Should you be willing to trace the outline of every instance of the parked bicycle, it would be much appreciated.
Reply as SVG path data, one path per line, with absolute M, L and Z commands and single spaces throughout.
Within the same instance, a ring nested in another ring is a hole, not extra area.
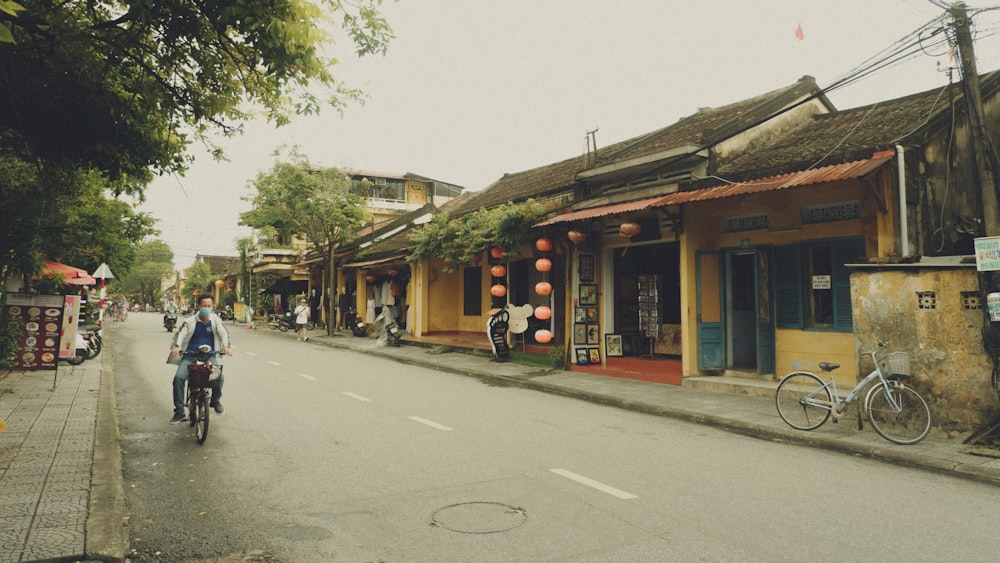
M 925 438 L 929 432 L 931 420 L 930 411 L 924 399 L 913 389 L 900 381 L 909 376 L 909 356 L 906 352 L 880 353 L 888 344 L 881 341 L 877 348 L 862 354 L 872 356 L 875 369 L 856 385 L 844 399 L 840 397 L 832 372 L 841 366 L 837 363 L 819 362 L 819 368 L 830 375 L 825 383 L 818 375 L 804 371 L 793 372 L 783 378 L 776 391 L 776 407 L 781 418 L 791 427 L 801 430 L 812 430 L 821 427 L 832 415 L 835 421 L 842 418 L 847 408 L 860 394 L 862 390 L 871 385 L 864 399 L 863 408 L 872 427 L 879 435 L 893 443 L 905 445 L 914 444 Z M 862 429 L 862 412 L 858 412 L 859 429 Z
M 192 357 L 196 360 L 188 367 L 188 373 L 186 403 L 188 407 L 190 425 L 194 427 L 197 442 L 202 445 L 207 438 L 208 432 L 211 397 L 222 371 L 222 365 L 216 366 L 211 362 L 211 358 L 221 353 L 211 351 L 209 345 L 202 345 L 196 350 L 186 350 L 183 355 Z

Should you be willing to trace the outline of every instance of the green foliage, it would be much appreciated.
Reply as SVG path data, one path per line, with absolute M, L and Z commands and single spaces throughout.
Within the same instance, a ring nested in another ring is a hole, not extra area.
M 189 298 L 193 297 L 195 290 L 202 294 L 211 293 L 211 287 L 216 278 L 210 271 L 210 267 L 206 262 L 198 261 L 188 268 L 186 274 L 186 280 L 181 292 L 182 296 Z
M 471 264 L 486 251 L 492 247 L 498 247 L 509 253 L 517 251 L 527 240 L 532 224 L 542 213 L 542 207 L 531 199 L 521 204 L 508 203 L 491 209 L 481 209 L 454 219 L 443 213 L 436 216 L 422 228 L 410 234 L 410 240 L 416 244 L 409 260 L 433 257 L 444 259 L 446 263 L 444 269 L 453 272 L 462 266 Z
M 562 345 L 556 345 L 549 354 L 548 357 L 551 366 L 560 369 L 565 368 L 565 347 Z
M 136 297 L 141 303 L 157 304 L 162 294 L 162 285 L 169 276 L 174 273 L 173 260 L 173 253 L 169 246 L 161 240 L 154 240 L 139 244 L 135 250 L 135 263 L 125 274 L 121 275 L 116 274 L 117 290 Z M 112 273 L 116 271 L 112 266 Z

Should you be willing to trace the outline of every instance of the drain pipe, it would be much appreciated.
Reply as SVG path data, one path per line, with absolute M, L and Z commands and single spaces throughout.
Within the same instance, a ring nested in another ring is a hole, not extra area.
M 895 145 L 897 156 L 897 167 L 899 194 L 900 222 L 901 252 L 901 257 L 909 256 L 907 208 L 906 189 L 906 178 L 904 148 L 902 145 Z

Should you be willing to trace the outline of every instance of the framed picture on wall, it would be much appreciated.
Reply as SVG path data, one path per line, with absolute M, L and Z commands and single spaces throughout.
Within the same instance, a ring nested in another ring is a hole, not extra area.
M 607 334 L 605 337 L 605 357 L 623 357 L 623 343 L 621 334 Z
M 597 284 L 579 284 L 579 306 L 596 306 L 598 301 L 597 292 Z
M 587 339 L 586 341 L 588 345 L 600 345 L 600 334 L 598 326 L 599 325 L 593 324 L 591 325 L 587 325 Z
M 591 364 L 600 364 L 601 362 L 600 352 L 598 348 L 589 348 L 589 360 Z
M 578 344 L 585 344 L 587 341 L 587 325 L 584 323 L 574 323 L 574 341 Z
M 587 307 L 586 310 L 585 322 L 590 323 L 598 323 L 598 307 Z
M 579 254 L 579 280 L 582 282 L 591 282 L 595 281 L 595 257 L 591 254 Z
M 587 308 L 577 307 L 574 311 L 574 322 L 583 323 L 587 322 Z
M 586 365 L 590 363 L 589 358 L 588 349 L 584 347 L 575 348 L 575 353 L 576 363 L 579 365 Z

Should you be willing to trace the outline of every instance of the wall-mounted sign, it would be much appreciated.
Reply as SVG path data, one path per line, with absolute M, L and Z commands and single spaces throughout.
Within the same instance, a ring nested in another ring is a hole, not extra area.
M 813 275 L 812 278 L 812 289 L 831 289 L 831 275 Z
M 974 239 L 974 246 L 978 271 L 995 271 L 1000 270 L 1000 237 L 985 237 Z

